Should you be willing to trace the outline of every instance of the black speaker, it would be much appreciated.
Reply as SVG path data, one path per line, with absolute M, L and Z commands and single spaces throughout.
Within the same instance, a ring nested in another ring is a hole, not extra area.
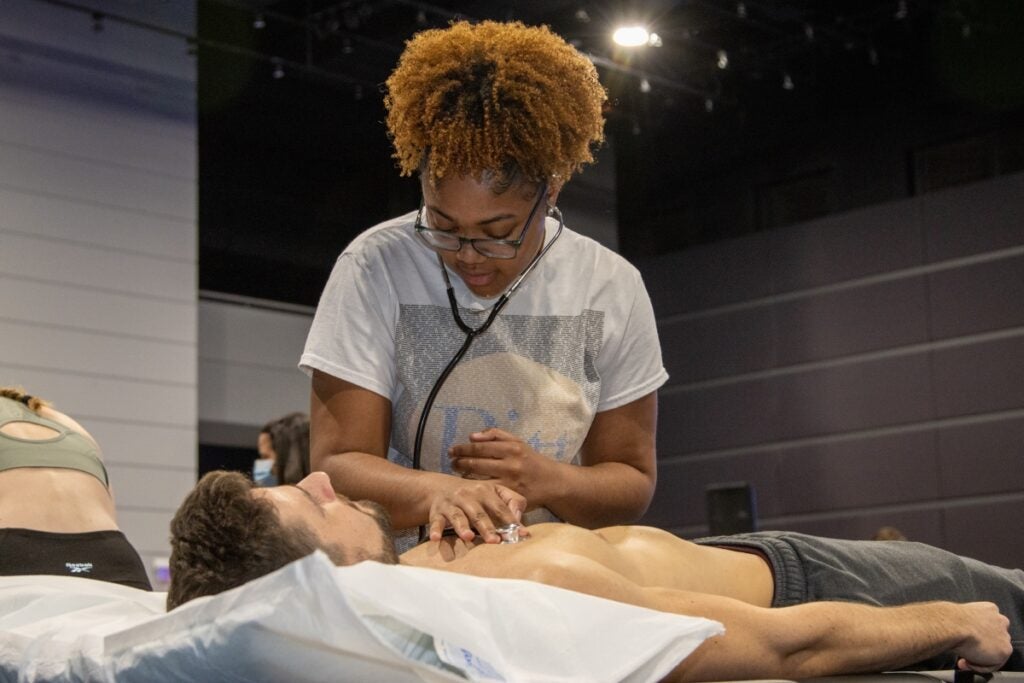
M 707 519 L 710 535 L 722 535 L 755 531 L 757 526 L 755 494 L 751 485 L 746 482 L 731 482 L 706 486 Z

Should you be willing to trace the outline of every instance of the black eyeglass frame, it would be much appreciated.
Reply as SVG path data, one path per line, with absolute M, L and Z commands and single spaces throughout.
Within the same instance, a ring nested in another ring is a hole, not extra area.
M 422 196 L 420 205 L 414 224 L 414 229 L 417 236 L 427 247 L 435 251 L 458 252 L 468 243 L 479 254 L 487 258 L 506 260 L 515 258 L 522 243 L 527 235 L 539 207 L 547 195 L 547 186 L 545 182 L 540 188 L 537 199 L 530 212 L 520 236 L 516 240 L 488 238 L 467 238 L 445 231 L 428 228 L 422 221 L 425 205 Z M 481 250 L 480 244 L 513 247 L 513 252 L 509 255 L 498 255 Z M 450 241 L 457 240 L 457 246 L 445 247 L 430 241 L 432 235 L 444 241 Z

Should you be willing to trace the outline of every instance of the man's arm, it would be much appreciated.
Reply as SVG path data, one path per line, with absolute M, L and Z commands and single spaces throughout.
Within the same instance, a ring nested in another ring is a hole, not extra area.
M 592 560 L 566 554 L 532 570 L 527 578 L 576 591 L 667 612 L 713 619 L 725 625 L 726 634 L 708 639 L 675 669 L 669 681 L 704 681 L 767 678 L 798 678 L 889 670 L 953 650 L 962 657 L 961 666 L 983 671 L 997 670 L 1011 654 L 1008 621 L 992 603 L 960 604 L 937 602 L 883 608 L 842 602 L 819 602 L 783 608 L 763 609 L 725 597 L 667 589 L 642 587 Z

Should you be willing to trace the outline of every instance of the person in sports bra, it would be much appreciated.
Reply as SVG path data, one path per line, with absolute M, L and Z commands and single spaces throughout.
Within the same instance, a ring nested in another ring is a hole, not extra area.
M 153 590 L 141 559 L 118 526 L 113 495 L 99 445 L 81 425 L 43 400 L 14 387 L 0 387 L 0 575 L 67 575 L 112 582 L 146 590 Z

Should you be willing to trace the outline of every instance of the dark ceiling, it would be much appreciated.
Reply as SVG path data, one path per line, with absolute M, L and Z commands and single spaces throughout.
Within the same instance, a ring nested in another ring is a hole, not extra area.
M 335 256 L 358 231 L 417 203 L 416 185 L 396 175 L 382 121 L 381 85 L 396 63 L 404 41 L 419 29 L 444 26 L 453 19 L 515 19 L 549 26 L 593 59 L 609 92 L 607 132 L 620 168 L 618 185 L 620 234 L 629 231 L 622 250 L 629 255 L 711 241 L 731 233 L 705 226 L 667 243 L 651 238 L 656 228 L 644 229 L 644 221 L 666 213 L 657 203 L 676 186 L 713 174 L 724 177 L 756 155 L 768 153 L 810 121 L 847 121 L 899 102 L 921 109 L 948 107 L 999 118 L 1019 111 L 1022 100 L 1021 54 L 1022 4 L 1014 0 L 795 0 L 787 1 L 549 0 L 533 2 L 490 0 L 415 2 L 411 0 L 198 0 L 198 51 L 199 59 L 201 288 L 313 305 Z M 612 46 L 611 29 L 623 19 L 650 25 L 662 44 L 629 51 Z M 656 175 L 622 172 L 640 161 L 659 169 Z M 1018 65 L 1009 69 L 980 69 L 1009 60 Z

